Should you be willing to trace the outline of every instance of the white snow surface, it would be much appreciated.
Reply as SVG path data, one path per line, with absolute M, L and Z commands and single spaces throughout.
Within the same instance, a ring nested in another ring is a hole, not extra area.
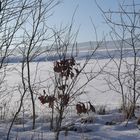
M 118 108 L 120 107 L 121 101 L 121 95 L 112 91 L 110 91 L 105 81 L 105 75 L 102 74 L 91 81 L 85 89 L 86 93 L 76 99 L 76 101 L 84 101 L 82 102 L 90 101 L 97 108 L 101 106 L 105 106 L 106 110 L 107 110 L 105 115 L 100 115 L 97 113 L 91 113 L 87 114 L 77 115 L 74 108 L 69 108 L 68 112 L 66 116 L 63 121 L 62 126 L 67 127 L 71 126 L 73 128 L 68 131 L 61 131 L 59 139 L 62 140 L 140 140 L 140 131 L 137 125 L 137 119 L 133 119 L 129 121 L 126 128 L 126 121 L 124 118 L 123 114 L 119 112 Z M 18 118 L 12 128 L 10 135 L 10 140 L 54 140 L 55 136 L 55 133 L 49 129 L 50 122 L 49 121 L 50 115 L 50 111 L 47 107 L 47 105 L 42 105 L 37 99 L 36 104 L 37 111 L 36 124 L 36 128 L 32 131 L 32 119 L 31 115 L 25 112 L 23 120 L 22 112 Z M 51 78 L 53 75 L 53 62 L 41 62 L 39 63 L 31 63 L 32 79 L 35 83 L 36 98 L 43 92 L 40 88 L 44 89 L 50 84 L 51 86 Z M 14 114 L 18 107 L 18 102 L 20 98 L 19 92 L 17 89 L 21 86 L 20 72 L 20 68 L 21 64 L 10 64 L 8 73 L 8 77 L 6 77 L 6 84 L 10 91 L 12 90 L 11 100 L 9 108 L 9 112 L 13 111 Z M 99 72 L 101 67 L 111 61 L 109 59 L 101 60 L 91 60 L 86 68 L 87 71 L 91 71 L 92 68 L 95 73 Z M 8 130 L 11 122 L 12 116 L 9 118 L 0 120 L 0 140 L 5 140 L 7 135 Z M 115 66 L 112 62 L 107 65 L 108 70 L 111 69 L 115 70 Z M 30 112 L 30 105 L 29 101 L 25 102 L 26 106 L 29 110 L 26 112 Z M 81 76 L 79 80 L 80 83 L 85 81 L 84 77 Z M 115 122 L 111 125 L 106 125 L 107 122 Z M 78 62 L 82 65 L 84 59 Z M 39 70 L 36 74 L 36 67 Z M 130 59 L 130 63 L 132 58 L 127 58 Z M 139 114 L 140 109 L 138 110 Z M 30 97 L 26 97 L 27 99 Z

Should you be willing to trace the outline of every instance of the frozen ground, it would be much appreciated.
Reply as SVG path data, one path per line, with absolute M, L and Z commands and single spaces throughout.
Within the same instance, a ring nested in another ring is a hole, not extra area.
M 138 128 L 136 119 L 130 120 L 127 127 L 125 127 L 126 122 L 124 120 L 124 116 L 119 112 L 118 108 L 120 107 L 121 101 L 120 95 L 108 90 L 108 87 L 104 80 L 105 76 L 104 74 L 98 77 L 91 82 L 89 84 L 85 90 L 87 93 L 77 98 L 76 101 L 82 100 L 83 101 L 91 101 L 97 108 L 100 106 L 106 106 L 107 111 L 105 115 L 93 114 L 78 116 L 72 108 L 69 113 L 63 122 L 63 127 L 67 126 L 69 128 L 68 132 L 63 130 L 60 135 L 60 140 L 140 140 L 140 131 Z M 25 112 L 24 116 L 24 120 L 19 117 L 16 121 L 11 131 L 10 140 L 53 140 L 55 135 L 54 133 L 49 130 L 49 111 L 45 111 L 47 107 L 42 105 L 37 101 L 36 104 L 38 114 L 36 120 L 36 129 L 31 131 L 32 123 L 31 116 L 28 116 Z M 38 90 L 41 88 L 43 89 L 47 87 L 47 84 L 51 83 L 51 78 L 53 74 L 52 68 L 53 64 L 52 62 L 42 62 L 37 65 L 37 63 L 32 63 L 31 65 L 32 75 L 32 79 L 35 83 L 35 89 L 37 92 L 36 94 L 37 96 L 42 93 L 42 90 Z M 19 93 L 17 89 L 21 86 L 20 75 L 20 64 L 16 64 L 12 64 L 8 67 L 11 69 L 11 72 L 8 72 L 8 76 L 6 80 L 7 87 L 9 87 L 9 91 L 12 90 L 12 95 L 11 97 L 12 101 L 12 105 L 8 108 L 12 108 L 16 112 L 16 105 L 19 99 Z M 103 66 L 109 62 L 109 58 L 104 60 L 98 60 L 100 61 L 93 60 L 88 64 L 87 70 L 91 71 L 91 68 L 94 68 L 94 72 L 96 73 L 101 70 L 99 68 Z M 6 120 L 0 120 L 0 139 L 2 140 L 6 139 L 6 137 L 10 122 L 11 118 Z M 115 70 L 115 66 L 111 63 L 107 67 Z M 112 123 L 111 125 L 108 125 L 108 121 Z M 79 63 L 83 64 L 83 61 L 79 61 Z M 35 73 L 37 68 L 39 73 Z M 80 82 L 85 80 L 81 78 Z M 138 109 L 138 114 L 140 111 Z M 41 84 L 38 83 L 41 82 Z

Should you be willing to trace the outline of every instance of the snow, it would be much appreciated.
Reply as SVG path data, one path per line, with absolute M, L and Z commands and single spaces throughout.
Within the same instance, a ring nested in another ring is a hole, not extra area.
M 139 131 L 136 125 L 136 120 L 133 120 L 129 121 L 128 125 L 126 128 L 124 120 L 121 120 L 122 116 L 123 117 L 121 113 L 117 113 L 117 110 L 116 113 L 112 113 L 105 115 L 90 114 L 90 117 L 86 115 L 85 116 L 85 117 L 74 116 L 70 118 L 65 119 L 64 123 L 67 127 L 69 123 L 70 124 L 73 124 L 73 129 L 69 130 L 68 132 L 64 131 L 61 131 L 60 136 L 60 140 L 73 140 L 71 139 L 80 140 L 139 140 L 140 138 L 140 129 Z M 31 125 L 32 125 L 30 120 L 26 123 L 24 125 L 24 129 L 22 124 L 16 124 L 12 129 L 10 139 L 13 140 L 17 137 L 20 140 L 32 140 L 30 139 L 39 140 L 53 140 L 55 135 L 54 133 L 49 130 L 49 123 L 46 121 L 41 121 L 47 116 L 42 116 L 43 118 L 38 117 L 37 120 L 36 124 L 36 128 L 35 130 L 31 130 Z M 6 129 L 2 128 L 6 125 L 1 123 L 0 128 L 0 134 L 2 135 L 1 139 L 4 139 L 6 135 L 5 131 Z M 85 123 L 80 122 L 83 118 L 88 120 L 90 119 L 91 121 L 93 117 L 93 121 Z M 105 124 L 107 121 L 111 121 L 114 120 L 115 124 L 111 125 L 107 125 Z
M 87 114 L 77 115 L 74 108 L 70 108 L 62 124 L 65 129 L 66 125 L 68 129 L 69 128 L 68 132 L 64 130 L 61 131 L 60 136 L 60 140 L 140 140 L 140 131 L 137 125 L 137 119 L 133 119 L 128 122 L 128 127 L 125 126 L 126 122 L 125 117 L 118 109 L 121 104 L 121 95 L 114 92 L 108 90 L 108 87 L 104 80 L 104 75 L 102 74 L 96 78 L 92 81 L 89 84 L 85 89 L 86 93 L 76 99 L 76 101 L 88 101 L 90 100 L 92 104 L 94 104 L 97 110 L 101 106 L 105 106 L 106 111 L 106 115 L 100 115 L 97 113 L 90 113 L 88 116 Z M 36 124 L 36 128 L 32 131 L 32 121 L 31 117 L 28 113 L 30 112 L 29 105 L 28 101 L 26 105 L 29 110 L 25 111 L 23 115 L 25 116 L 23 120 L 22 112 L 14 124 L 10 134 L 10 140 L 16 140 L 14 139 L 23 140 L 54 140 L 56 134 L 52 131 L 50 131 L 50 110 L 48 110 L 46 105 L 42 105 L 37 100 L 36 105 L 37 111 Z M 53 74 L 52 68 L 54 63 L 50 62 L 44 62 L 36 63 L 31 63 L 32 79 L 38 86 L 35 87 L 39 93 L 36 93 L 37 96 L 42 93 L 42 90 L 38 90 L 41 88 L 47 88 L 46 82 L 51 85 L 51 80 L 48 80 Z M 16 104 L 20 98 L 19 93 L 17 89 L 21 83 L 20 76 L 20 69 L 21 63 L 14 63 L 16 64 L 11 64 L 7 67 L 12 70 L 8 72 L 8 77 L 6 77 L 6 82 L 8 87 L 10 87 L 9 91 L 13 89 L 11 104 L 9 108 L 15 112 L 17 108 Z M 10 124 L 12 117 L 0 121 L 0 139 L 2 140 L 6 139 L 6 137 Z M 94 72 L 98 72 L 100 67 L 101 67 L 108 63 L 111 59 L 103 59 L 101 60 L 96 60 L 92 60 L 89 64 L 86 69 L 90 71 L 95 65 Z M 114 63 L 109 63 L 108 68 L 110 67 L 115 69 Z M 80 77 L 80 82 L 85 81 L 84 77 Z M 35 71 L 37 67 L 38 71 L 37 76 L 35 76 Z M 84 60 L 79 60 L 79 63 L 83 63 Z M 111 125 L 107 125 L 108 121 L 112 123 Z M 137 110 L 139 115 L 140 110 Z M 37 84 L 40 82 L 41 80 L 41 84 Z

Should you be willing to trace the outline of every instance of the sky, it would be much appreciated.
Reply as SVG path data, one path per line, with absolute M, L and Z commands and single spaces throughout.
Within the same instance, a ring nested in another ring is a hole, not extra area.
M 77 9 L 74 18 L 74 26 L 73 24 L 74 31 L 78 30 L 79 26 L 80 28 L 79 33 L 77 39 L 78 42 L 95 41 L 96 39 L 96 38 L 93 26 L 91 22 L 91 18 L 96 28 L 98 39 L 98 40 L 102 40 L 103 36 L 106 36 L 107 38 L 109 31 L 109 27 L 106 25 L 101 12 L 95 3 L 95 1 L 93 0 L 63 0 L 62 2 L 53 9 L 53 16 L 51 16 L 48 23 L 50 24 L 48 25 L 59 27 L 62 23 L 65 27 L 65 25 L 70 24 L 73 14 L 77 6 Z M 110 9 L 114 9 L 113 10 L 118 8 L 118 4 L 119 0 L 97 0 L 97 1 L 102 8 L 106 10 Z

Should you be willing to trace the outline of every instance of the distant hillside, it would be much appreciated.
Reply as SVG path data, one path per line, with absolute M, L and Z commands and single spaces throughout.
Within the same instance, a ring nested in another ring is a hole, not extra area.
M 120 51 L 121 41 L 114 41 L 116 42 L 110 41 L 98 42 L 99 43 L 99 47 L 97 51 L 96 51 L 92 57 L 92 59 L 106 59 L 112 57 L 119 58 L 120 56 Z M 51 50 L 48 51 L 48 48 L 51 46 L 45 46 L 47 47 L 35 48 L 33 55 L 36 51 L 39 53 L 43 52 L 42 54 L 38 56 L 33 58 L 32 61 L 34 62 L 49 61 L 53 61 L 59 59 L 59 57 L 55 50 L 55 48 L 57 47 L 53 46 L 53 50 L 49 51 Z M 93 52 L 97 45 L 97 43 L 95 42 L 84 42 L 80 43 L 77 43 L 77 48 L 74 53 L 76 59 L 84 59 Z M 5 61 L 5 62 L 12 63 L 17 63 L 21 62 L 23 58 L 22 57 L 21 53 L 20 53 L 23 48 L 18 48 L 13 51 L 13 55 L 8 57 Z M 133 57 L 133 52 L 131 46 L 126 43 L 124 44 L 123 53 L 123 57 Z M 71 55 L 72 45 L 69 45 L 68 47 L 68 51 L 67 55 L 68 57 Z M 137 51 L 140 47 L 140 42 L 138 42 L 136 47 L 137 49 Z M 138 51 L 137 56 L 140 56 L 140 52 Z M 128 40 L 127 40 L 128 42 L 130 41 Z

